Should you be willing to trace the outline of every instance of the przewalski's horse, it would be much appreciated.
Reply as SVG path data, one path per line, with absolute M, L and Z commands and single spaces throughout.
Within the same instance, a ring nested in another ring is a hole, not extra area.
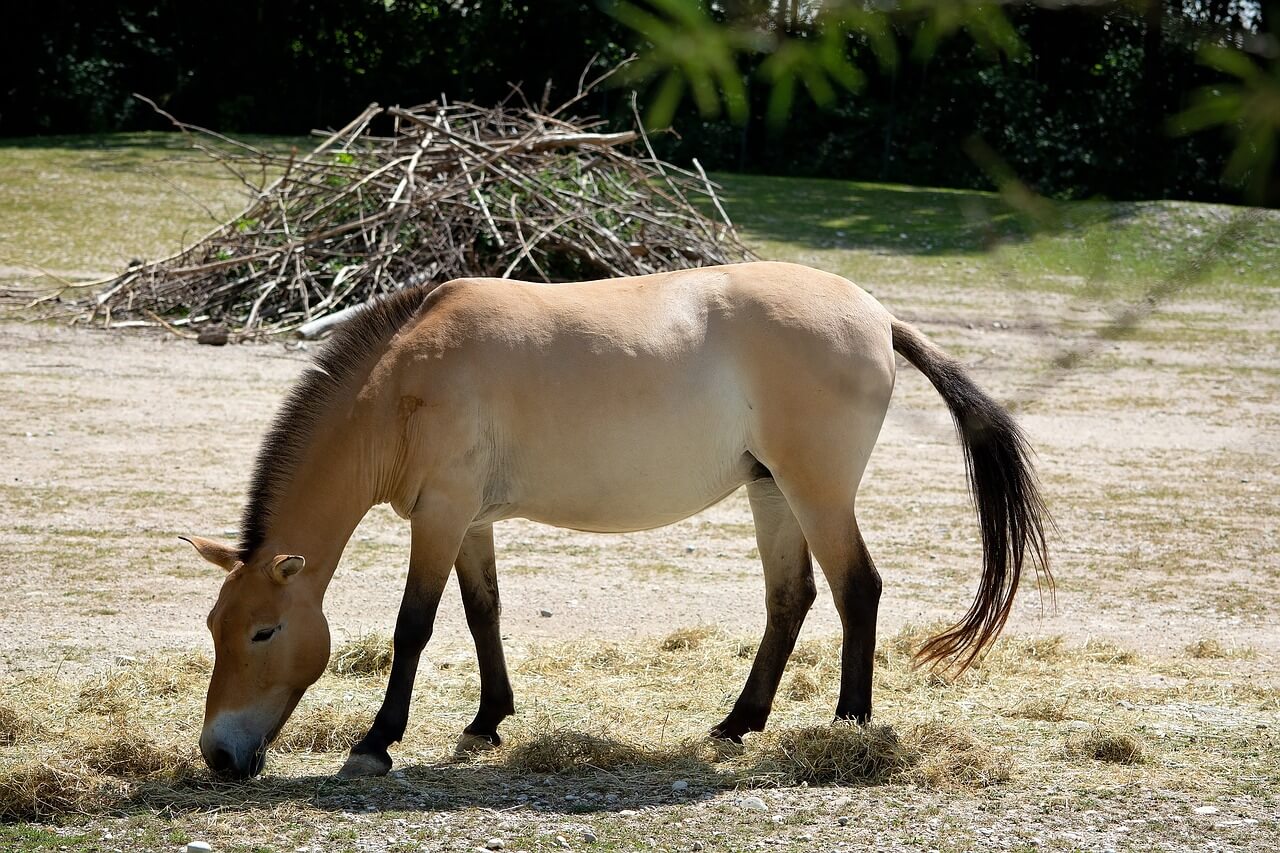
M 894 391 L 896 350 L 928 377 L 945 401 L 959 429 L 982 535 L 984 569 L 976 598 L 962 621 L 924 644 L 919 658 L 970 664 L 1004 626 L 1026 556 L 1046 572 L 1045 516 L 1022 433 L 1009 415 L 968 378 L 960 365 L 846 279 L 794 264 L 753 263 L 587 283 L 548 285 L 499 280 L 458 280 L 432 288 L 407 289 L 368 307 L 338 331 L 287 398 L 259 452 L 237 547 L 191 537 L 200 554 L 229 572 L 208 621 L 216 651 L 200 746 L 211 769 L 240 778 L 260 773 L 267 748 L 307 688 L 322 675 L 330 650 L 322 599 L 349 536 L 372 505 L 387 503 L 412 526 L 408 579 L 394 634 L 394 658 L 384 704 L 342 769 L 348 775 L 383 774 L 392 767 L 388 749 L 405 731 L 413 682 L 449 573 L 456 570 L 481 676 L 479 710 L 462 741 L 498 744 L 497 724 L 515 711 L 500 636 L 492 523 L 515 516 L 576 530 L 621 532 L 658 527 L 687 517 L 747 486 L 764 572 L 768 624 L 742 694 L 712 735 L 735 740 L 763 728 L 788 657 L 815 594 L 810 554 L 826 574 L 844 630 L 837 718 L 866 721 L 871 713 L 873 656 L 880 581 L 855 519 L 855 495 Z

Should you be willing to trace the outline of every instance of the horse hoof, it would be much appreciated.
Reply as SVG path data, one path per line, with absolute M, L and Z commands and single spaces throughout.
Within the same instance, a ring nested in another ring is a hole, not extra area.
M 338 773 L 339 778 L 362 778 L 384 776 L 390 771 L 392 764 L 390 757 L 385 758 L 365 753 L 352 753 L 348 758 Z
M 491 737 L 464 732 L 459 737 L 455 750 L 455 755 L 464 756 L 494 750 L 500 745 L 501 741 L 496 734 Z
M 740 733 L 734 733 L 716 726 L 709 731 L 709 737 L 714 740 L 739 745 L 743 745 L 743 736 L 746 732 Z

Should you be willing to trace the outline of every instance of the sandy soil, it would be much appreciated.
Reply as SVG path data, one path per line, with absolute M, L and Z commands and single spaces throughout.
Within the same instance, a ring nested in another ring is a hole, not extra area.
M 1274 505 L 1280 473 L 1280 310 L 1259 311 L 1242 318 L 1228 305 L 1182 303 L 1140 329 L 1133 339 L 1103 344 L 1083 366 L 1060 376 L 1048 368 L 1054 355 L 1085 340 L 1106 313 L 1043 294 L 992 301 L 990 292 L 884 282 L 874 289 L 883 301 L 971 364 L 975 377 L 1000 398 L 1022 400 L 1021 416 L 1038 451 L 1046 495 L 1061 529 L 1053 541 L 1056 604 L 1025 587 L 1010 627 L 1018 633 L 1105 638 L 1130 647 L 1168 652 L 1206 636 L 1257 649 L 1256 674 L 1273 679 L 1280 645 L 1280 561 Z M 0 671 L 101 666 L 104 658 L 166 647 L 209 647 L 204 617 L 216 594 L 220 575 L 175 538 L 186 532 L 233 538 L 254 449 L 277 403 L 311 353 L 282 343 L 209 349 L 169 336 L 115 333 L 9 321 L 0 324 L 0 559 L 7 593 L 0 602 Z M 704 622 L 751 634 L 763 627 L 763 588 L 745 495 L 740 493 L 698 516 L 661 530 L 629 535 L 590 535 L 513 521 L 497 526 L 505 632 L 516 647 L 543 638 L 653 635 Z M 908 624 L 959 617 L 977 587 L 978 546 L 959 455 L 939 397 L 911 367 L 903 367 L 893 405 L 859 498 L 861 525 L 886 582 L 879 627 L 882 636 Z M 376 508 L 357 531 L 331 586 L 327 608 L 337 638 L 392 629 L 407 557 L 408 530 L 388 509 Z M 455 591 L 445 596 L 434 654 L 462 654 L 466 631 Z M 822 592 L 805 628 L 808 637 L 834 634 L 839 626 L 829 597 Z

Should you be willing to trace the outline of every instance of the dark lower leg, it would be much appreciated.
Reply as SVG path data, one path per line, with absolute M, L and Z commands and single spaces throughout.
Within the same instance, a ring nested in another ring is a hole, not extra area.
M 856 535 L 853 564 L 845 579 L 844 587 L 838 594 L 838 606 L 844 629 L 842 661 L 841 687 L 835 715 L 837 720 L 852 720 L 862 723 L 869 722 L 872 706 L 872 686 L 878 605 L 881 592 L 881 580 L 860 536 Z
M 807 604 L 796 619 L 794 612 L 779 620 L 780 625 L 771 617 L 744 688 L 727 717 L 710 731 L 712 736 L 740 743 L 746 732 L 763 731 L 787 661 L 793 649 L 807 609 Z
M 413 687 L 422 652 L 430 638 L 440 595 L 438 590 L 434 596 L 425 599 L 407 592 L 401 606 L 393 641 L 393 662 L 384 701 L 378 712 L 368 733 L 351 749 L 352 755 L 368 756 L 390 768 L 391 760 L 387 750 L 390 745 L 401 740 L 406 730 Z
M 491 525 L 472 531 L 465 540 L 457 562 L 457 568 L 465 614 L 476 648 L 480 680 L 480 704 L 475 718 L 463 733 L 481 738 L 496 746 L 501 743 L 496 727 L 504 719 L 514 713 L 514 699 L 505 661 L 500 628 L 500 606 Z
M 756 526 L 757 540 L 764 569 L 768 620 L 762 640 L 743 690 L 728 716 L 710 731 L 712 736 L 740 742 L 746 732 L 763 730 L 787 662 L 793 649 L 804 619 L 816 596 L 808 548 L 795 516 L 771 479 L 750 484 L 748 491 Z

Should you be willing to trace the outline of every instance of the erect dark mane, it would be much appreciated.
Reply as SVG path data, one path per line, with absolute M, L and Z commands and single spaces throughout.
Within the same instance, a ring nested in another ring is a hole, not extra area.
M 259 449 L 241 521 L 240 558 L 246 562 L 264 542 L 276 498 L 282 485 L 290 479 L 322 416 L 331 406 L 335 397 L 397 331 L 416 316 L 437 284 L 433 283 L 403 289 L 368 304 L 339 326 L 285 398 Z

